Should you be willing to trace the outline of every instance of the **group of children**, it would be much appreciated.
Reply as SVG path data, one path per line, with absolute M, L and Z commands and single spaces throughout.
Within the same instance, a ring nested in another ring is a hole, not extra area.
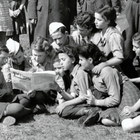
M 100 123 L 107 126 L 117 126 L 121 124 L 124 131 L 129 132 L 136 132 L 140 131 L 140 123 L 139 121 L 140 113 L 139 109 L 140 105 L 139 101 L 140 95 L 140 90 L 131 82 L 139 82 L 139 78 L 134 79 L 130 79 L 126 76 L 124 74 L 120 66 L 124 59 L 123 48 L 124 39 L 121 34 L 116 28 L 116 11 L 108 6 L 105 6 L 95 11 L 94 17 L 87 12 L 79 14 L 75 19 L 74 23 L 75 27 L 75 30 L 70 36 L 67 32 L 66 28 L 62 23 L 56 22 L 52 22 L 49 27 L 50 36 L 53 41 L 51 41 L 42 37 L 39 37 L 31 44 L 32 56 L 25 56 L 21 45 L 11 39 L 8 40 L 6 46 L 1 47 L 0 51 L 1 83 L 0 95 L 1 102 L 0 117 L 4 118 L 3 123 L 10 125 L 14 124 L 16 120 L 32 113 L 39 113 L 47 111 L 46 109 L 46 105 L 51 105 L 55 104 L 57 99 L 58 105 L 56 108 L 56 112 L 60 117 L 68 119 L 78 119 L 78 124 L 85 127 L 94 125 L 96 123 Z M 11 67 L 22 70 L 34 72 L 49 70 L 55 70 L 56 74 L 55 82 L 50 85 L 50 89 L 43 91 L 30 91 L 26 93 L 22 91 L 12 89 L 12 83 L 10 69 Z M 133 36 L 133 49 L 138 57 L 140 55 L 140 33 L 138 33 Z

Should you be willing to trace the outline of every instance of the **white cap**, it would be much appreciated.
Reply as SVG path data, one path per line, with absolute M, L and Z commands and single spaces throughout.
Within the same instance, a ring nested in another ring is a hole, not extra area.
M 61 27 L 65 27 L 66 29 L 65 25 L 60 22 L 52 22 L 49 26 L 49 32 L 51 36 L 56 30 L 57 30 Z
M 20 44 L 16 41 L 14 41 L 14 40 L 10 38 L 10 39 L 7 40 L 6 45 L 9 51 L 9 54 L 16 55 L 19 50 L 20 46 Z

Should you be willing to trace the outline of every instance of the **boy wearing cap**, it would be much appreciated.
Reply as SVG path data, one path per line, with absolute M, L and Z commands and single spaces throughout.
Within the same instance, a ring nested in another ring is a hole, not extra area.
M 11 78 L 10 68 L 12 68 L 20 70 L 27 70 L 31 68 L 30 64 L 28 63 L 28 59 L 24 54 L 24 52 L 22 46 L 17 42 L 11 39 L 8 39 L 6 43 L 6 45 L 9 51 L 9 55 L 8 62 L 3 66 L 2 71 L 4 75 L 4 77 L 8 86 L 10 87 L 8 88 L 11 88 L 12 91 Z
M 64 26 L 61 22 L 52 22 L 49 26 L 49 31 L 50 35 L 53 40 L 52 44 L 51 44 L 55 50 L 59 49 L 60 47 L 65 45 L 69 45 L 73 47 L 76 47 L 76 44 L 73 39 L 72 36 L 68 35 L 68 32 L 66 30 L 65 24 Z

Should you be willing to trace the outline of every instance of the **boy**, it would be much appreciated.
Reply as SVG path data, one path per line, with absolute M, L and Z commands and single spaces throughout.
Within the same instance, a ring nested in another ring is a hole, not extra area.
M 70 35 L 69 36 L 67 30 L 66 32 L 66 27 L 60 22 L 52 22 L 49 26 L 49 31 L 50 35 L 54 42 L 51 43 L 53 44 L 51 44 L 55 50 L 59 49 L 61 46 L 68 45 L 75 47 L 76 45 L 73 39 Z

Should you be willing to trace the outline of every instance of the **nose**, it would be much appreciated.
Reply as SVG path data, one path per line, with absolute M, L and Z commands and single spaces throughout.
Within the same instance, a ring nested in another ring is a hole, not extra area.
M 133 49 L 134 52 L 136 50 L 134 46 Z

